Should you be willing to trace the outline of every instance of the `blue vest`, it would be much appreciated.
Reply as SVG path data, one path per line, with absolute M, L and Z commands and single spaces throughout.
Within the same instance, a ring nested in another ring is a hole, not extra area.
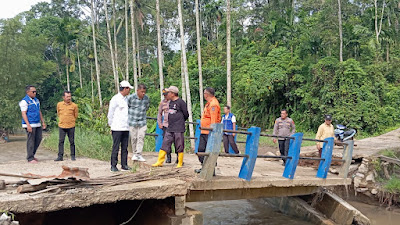
M 27 95 L 21 100 L 28 102 L 27 117 L 30 124 L 40 123 L 40 103 L 38 99 L 36 98 L 33 99 L 33 100 Z M 26 124 L 23 118 L 22 120 L 22 124 Z M 35 103 L 36 101 L 36 105 Z
M 226 115 L 223 116 L 223 119 L 224 129 L 229 130 L 233 130 L 233 124 L 232 119 L 233 115 L 234 114 L 230 113 L 228 114 L 228 118 L 225 117 Z M 226 133 L 224 134 L 230 135 L 233 133 L 224 132 Z

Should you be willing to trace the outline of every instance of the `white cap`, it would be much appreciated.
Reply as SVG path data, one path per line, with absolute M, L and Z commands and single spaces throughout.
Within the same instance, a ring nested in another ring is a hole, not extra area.
M 129 87 L 130 89 L 134 89 L 134 87 L 130 85 L 130 83 L 129 82 L 124 80 L 125 81 L 121 81 L 120 83 L 120 87 Z

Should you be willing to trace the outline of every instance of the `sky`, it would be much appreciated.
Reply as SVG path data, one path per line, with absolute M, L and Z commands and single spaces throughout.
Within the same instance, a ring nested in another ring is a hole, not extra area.
M 0 6 L 1 4 L 0 11 L 0 17 L 1 19 L 12 18 L 16 16 L 18 14 L 22 12 L 26 11 L 30 9 L 32 5 L 34 5 L 39 2 L 49 2 L 52 0 L 0 0 Z

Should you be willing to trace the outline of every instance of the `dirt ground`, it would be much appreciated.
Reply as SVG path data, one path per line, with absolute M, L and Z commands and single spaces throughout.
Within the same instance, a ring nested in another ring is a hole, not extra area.
M 57 157 L 56 153 L 39 146 L 36 156 L 40 161 L 36 164 L 30 164 L 26 162 L 26 136 L 10 136 L 10 142 L 4 144 L 0 144 L 0 172 L 18 174 L 27 173 L 31 173 L 43 175 L 56 175 L 60 174 L 62 170 L 61 166 L 64 165 L 71 167 L 84 167 L 89 168 L 89 173 L 92 178 L 110 175 L 110 163 L 106 162 L 82 157 L 78 157 L 76 161 L 72 161 L 67 158 L 61 162 L 56 162 L 52 161 Z M 384 149 L 396 149 L 400 148 L 400 128 L 383 135 L 355 141 L 354 153 L 353 157 L 361 157 L 373 155 Z M 277 176 L 281 178 L 283 171 L 282 161 L 270 161 L 262 159 L 258 159 L 254 171 L 253 176 Z M 242 158 L 219 158 L 216 173 L 221 176 L 232 176 L 237 177 L 241 166 Z M 197 159 L 197 156 L 193 154 L 185 154 L 184 163 L 185 161 L 185 167 L 200 168 L 200 164 Z M 316 171 L 312 168 L 300 167 L 296 173 L 296 176 L 315 176 Z M 144 165 L 149 166 L 157 160 L 157 153 L 151 152 L 143 154 L 147 161 Z M 301 148 L 301 155 L 313 155 L 317 154 L 315 146 L 310 146 Z M 259 154 L 264 154 L 268 152 L 276 153 L 278 147 L 260 146 Z M 334 149 L 334 154 L 339 154 L 343 152 L 343 147 L 336 146 Z M 245 144 L 239 144 L 239 151 L 244 152 Z M 0 179 L 9 180 L 14 180 L 19 178 L 4 177 L 0 177 Z M 164 167 L 175 167 L 174 163 L 170 164 L 164 164 Z M 176 155 L 173 154 L 172 161 L 176 161 Z M 132 161 L 128 160 L 130 165 L 132 166 Z M 129 160 L 132 154 L 129 153 Z

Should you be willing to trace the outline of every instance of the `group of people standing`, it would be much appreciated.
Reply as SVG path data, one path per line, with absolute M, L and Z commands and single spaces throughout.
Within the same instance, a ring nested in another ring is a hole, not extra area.
M 144 140 L 147 128 L 146 114 L 150 105 L 150 100 L 146 93 L 147 89 L 144 84 L 139 84 L 136 93 L 130 95 L 130 91 L 135 88 L 127 81 L 121 81 L 119 89 L 119 93 L 113 96 L 109 104 L 108 119 L 108 124 L 111 128 L 113 143 L 111 157 L 111 172 L 119 171 L 117 167 L 119 150 L 121 148 L 121 170 L 131 170 L 127 163 L 129 137 L 130 137 L 133 153 L 132 160 L 142 162 L 146 161 L 142 155 Z M 176 165 L 177 169 L 183 165 L 185 123 L 189 116 L 186 103 L 179 96 L 179 90 L 175 85 L 163 90 L 164 99 L 159 104 L 157 119 L 157 124 L 163 131 L 163 142 L 159 153 L 157 162 L 151 165 L 155 167 L 163 166 L 164 161 L 171 164 L 172 143 L 174 145 L 177 156 Z M 34 86 L 30 85 L 26 87 L 26 95 L 19 103 L 22 114 L 22 127 L 26 129 L 27 135 L 27 159 L 30 164 L 39 162 L 35 155 L 42 139 L 42 130 L 47 128 L 40 109 L 40 103 L 36 96 L 37 92 Z M 72 102 L 71 92 L 63 91 L 63 100 L 57 104 L 57 113 L 59 120 L 59 147 L 58 156 L 54 161 L 63 161 L 65 135 L 69 138 L 71 160 L 76 160 L 74 139 L 75 131 L 75 123 L 78 116 L 78 106 Z M 215 90 L 208 86 L 204 91 L 204 98 L 207 102 L 201 116 L 200 127 L 209 129 L 213 123 L 223 123 L 224 130 L 236 130 L 236 116 L 230 111 L 231 107 L 227 105 L 223 108 L 224 114 L 221 118 L 221 110 L 219 102 L 215 96 Z M 273 139 L 274 144 L 278 141 L 280 154 L 284 157 L 288 155 L 290 139 L 285 138 L 295 133 L 295 123 L 288 115 L 288 110 L 282 109 L 280 117 L 276 119 L 272 135 L 281 136 Z M 315 139 L 323 140 L 328 137 L 334 137 L 334 129 L 331 123 L 333 117 L 326 114 L 324 123 L 320 125 Z M 235 133 L 223 132 L 224 151 L 228 154 L 230 146 L 237 155 L 239 151 L 235 141 Z M 205 152 L 208 140 L 209 130 L 202 128 L 199 143 L 198 152 Z M 317 141 L 317 148 L 321 157 L 322 147 L 321 143 Z M 198 156 L 199 162 L 204 163 L 204 156 Z M 195 171 L 201 173 L 201 168 Z M 282 160 L 285 164 L 286 157 Z

